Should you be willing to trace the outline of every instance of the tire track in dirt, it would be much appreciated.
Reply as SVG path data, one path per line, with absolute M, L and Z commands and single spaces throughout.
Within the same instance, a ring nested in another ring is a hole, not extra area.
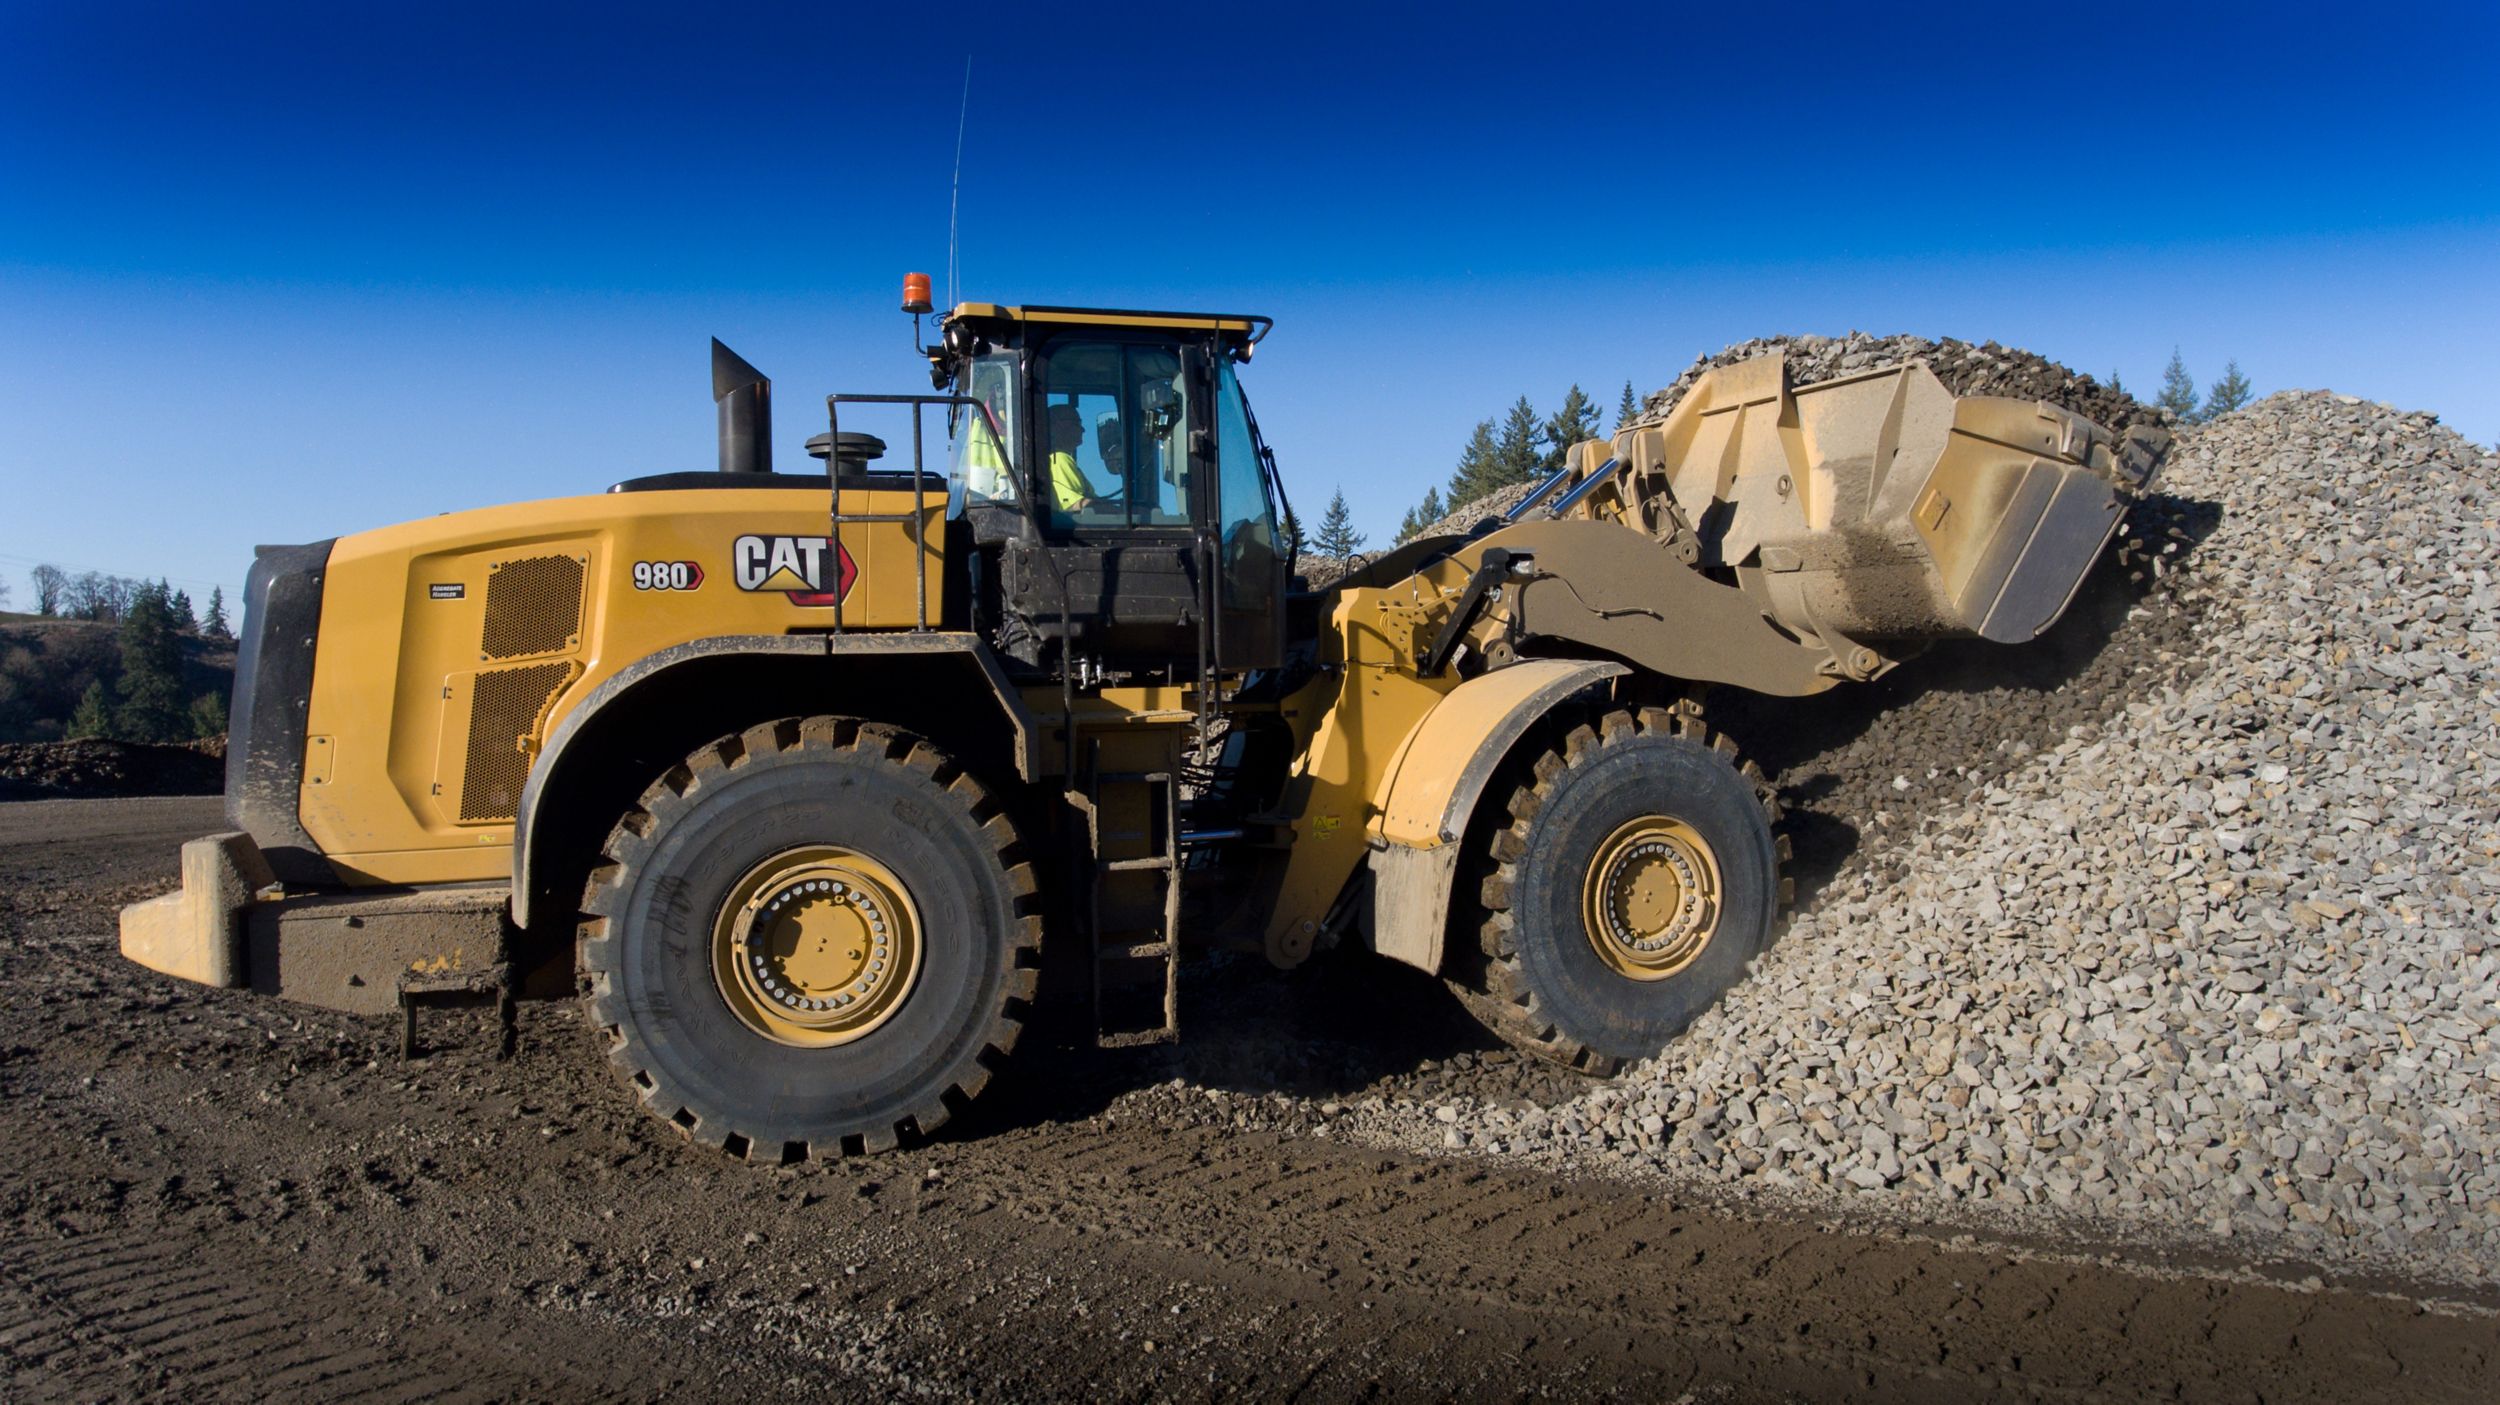
M 174 1388 L 193 1400 L 260 1399 L 300 1392 L 332 1400 L 492 1401 L 545 1396 L 562 1387 L 573 1398 L 616 1398 L 582 1394 L 576 1374 L 533 1371 L 428 1328 L 377 1329 L 397 1315 L 379 1303 L 272 1263 L 246 1264 L 229 1248 L 208 1257 L 190 1240 L 141 1230 L 43 1241 L 20 1236 L 0 1245 L 0 1355 L 13 1382 L 33 1389 L 33 1398 L 92 1399 Z

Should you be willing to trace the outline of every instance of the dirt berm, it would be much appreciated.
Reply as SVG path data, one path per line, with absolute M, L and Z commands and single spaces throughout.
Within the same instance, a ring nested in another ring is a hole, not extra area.
M 58 798 L 86 798 L 155 795 L 214 795 L 223 792 L 225 738 L 204 741 L 171 745 L 132 743 L 102 739 L 0 744 L 0 801 Z

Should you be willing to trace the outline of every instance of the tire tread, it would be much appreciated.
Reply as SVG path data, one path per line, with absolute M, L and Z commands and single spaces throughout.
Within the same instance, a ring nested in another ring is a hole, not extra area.
M 781 1165 L 795 1159 L 888 1151 L 935 1130 L 981 1091 L 1018 1042 L 1037 987 L 1041 922 L 1038 878 L 1032 864 L 1021 860 L 1021 837 L 992 793 L 936 745 L 899 727 L 837 716 L 779 718 L 707 744 L 664 772 L 610 831 L 584 889 L 577 947 L 584 1009 L 593 1027 L 608 1037 L 607 1058 L 644 1106 L 690 1141 L 717 1150 L 743 1149 L 745 1160 Z M 786 1129 L 741 1125 L 728 1110 L 700 1106 L 627 1036 L 614 978 L 625 955 L 613 926 L 632 868 L 647 856 L 660 829 L 691 807 L 703 781 L 775 753 L 848 752 L 869 761 L 899 764 L 928 779 L 946 802 L 956 805 L 986 842 L 1012 899 L 1008 970 L 982 1046 L 966 1065 L 972 1072 L 934 1087 L 926 1099 L 879 1126 L 820 1140 L 805 1139 Z
M 1770 825 L 1777 827 L 1782 816 L 1776 788 L 1753 762 L 1741 759 L 1733 741 L 1708 729 L 1697 704 L 1685 700 L 1671 708 L 1611 709 L 1594 722 L 1572 726 L 1557 745 L 1538 756 L 1506 802 L 1507 823 L 1492 832 L 1486 846 L 1492 866 L 1478 887 L 1482 915 L 1477 934 L 1481 963 L 1464 963 L 1448 984 L 1472 1013 L 1511 1046 L 1588 1075 L 1610 1078 L 1628 1061 L 1595 1050 L 1565 1034 L 1544 1012 L 1525 975 L 1515 936 L 1512 903 L 1517 888 L 1518 862 L 1528 854 L 1531 828 L 1570 772 L 1596 762 L 1605 751 L 1644 735 L 1689 742 L 1736 773 L 1750 788 Z M 1791 900 L 1792 880 L 1783 874 L 1791 852 L 1787 836 L 1774 832 L 1775 921 Z

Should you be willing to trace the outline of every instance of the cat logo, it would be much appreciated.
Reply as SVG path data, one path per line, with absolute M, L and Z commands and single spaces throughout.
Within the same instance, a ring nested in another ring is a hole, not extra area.
M 855 563 L 846 548 L 839 551 L 832 590 L 826 590 L 826 560 L 836 554 L 830 539 L 820 537 L 743 535 L 736 539 L 733 550 L 735 584 L 742 592 L 784 592 L 795 606 L 830 607 L 848 595 L 857 575 Z

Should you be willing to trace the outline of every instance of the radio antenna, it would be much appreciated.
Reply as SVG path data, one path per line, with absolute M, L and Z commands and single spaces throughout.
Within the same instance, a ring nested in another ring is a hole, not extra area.
M 949 310 L 960 304 L 958 223 L 961 177 L 961 161 L 968 110 L 969 84 L 973 57 L 968 53 L 966 59 L 961 102 L 959 106 L 959 124 L 954 166 L 953 187 L 950 197 L 947 306 Z

